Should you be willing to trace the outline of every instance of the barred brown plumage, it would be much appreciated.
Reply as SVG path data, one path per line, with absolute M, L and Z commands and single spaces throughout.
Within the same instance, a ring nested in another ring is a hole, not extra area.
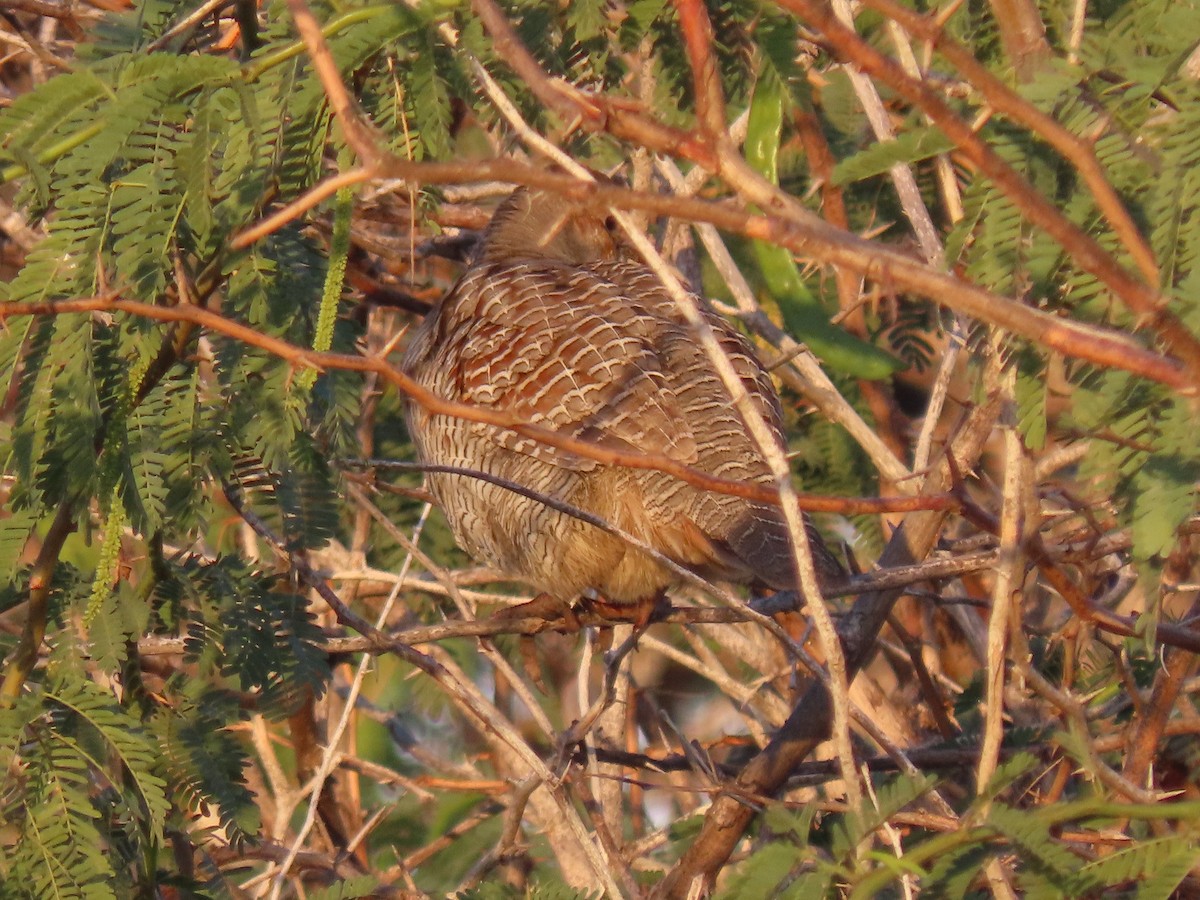
M 621 451 L 659 453 L 718 477 L 770 484 L 771 472 L 705 353 L 658 278 L 645 265 L 622 258 L 606 220 L 557 196 L 519 188 L 496 212 L 474 262 L 412 336 L 402 368 L 421 385 L 448 399 L 505 411 L 535 424 Z M 795 582 L 786 525 L 778 508 L 736 497 L 703 491 L 662 472 L 606 465 L 490 425 L 429 413 L 410 403 L 407 421 L 420 461 L 482 471 L 595 514 L 705 577 L 789 588 Z M 460 545 L 473 556 L 566 602 L 589 590 L 616 604 L 634 603 L 655 597 L 676 579 L 665 567 L 615 535 L 501 486 L 462 475 L 433 472 L 426 478 Z M 778 395 L 747 341 L 727 322 L 704 306 L 704 313 L 757 409 L 782 447 L 782 418 Z M 810 527 L 816 571 L 827 585 L 844 578 L 843 570 Z

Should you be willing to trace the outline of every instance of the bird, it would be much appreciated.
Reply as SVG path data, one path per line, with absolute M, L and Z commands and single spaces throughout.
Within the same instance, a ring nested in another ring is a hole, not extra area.
M 654 453 L 720 478 L 774 485 L 771 469 L 696 335 L 658 276 L 624 249 L 613 220 L 584 202 L 521 186 L 499 204 L 467 269 L 412 334 L 400 367 L 413 381 L 442 398 L 509 414 L 516 419 L 623 454 Z M 421 464 L 480 472 L 487 480 L 456 472 L 426 472 L 427 488 L 442 509 L 457 543 L 471 556 L 566 606 L 583 599 L 619 608 L 659 603 L 681 576 L 623 538 L 563 510 L 564 505 L 602 519 L 705 579 L 787 589 L 797 584 L 787 525 L 779 507 L 770 504 L 700 489 L 664 472 L 605 463 L 493 425 L 435 413 L 409 402 L 405 420 Z M 780 450 L 785 446 L 780 398 L 746 337 L 697 297 L 702 314 Z M 819 580 L 825 588 L 844 579 L 844 569 L 805 519 Z

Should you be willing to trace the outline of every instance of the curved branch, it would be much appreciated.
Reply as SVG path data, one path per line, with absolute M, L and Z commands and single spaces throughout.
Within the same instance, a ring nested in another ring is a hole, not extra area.
M 421 183 L 456 184 L 494 179 L 538 187 L 560 193 L 575 202 L 601 207 L 615 206 L 716 225 L 724 230 L 779 244 L 804 257 L 855 271 L 891 290 L 907 290 L 950 308 L 1013 332 L 1047 348 L 1101 365 L 1122 369 L 1182 391 L 1195 391 L 1197 382 L 1176 360 L 1154 353 L 1123 332 L 1077 322 L 1018 303 L 929 266 L 906 253 L 860 238 L 813 217 L 803 223 L 772 216 L 753 214 L 724 203 L 635 191 L 614 185 L 582 183 L 574 177 L 503 159 L 480 162 L 422 163 L 392 157 L 380 165 L 379 176 Z
M 1145 350 L 1126 336 L 1061 319 L 1001 297 L 893 251 L 828 225 L 753 171 L 727 140 L 712 142 L 662 125 L 607 97 L 586 94 L 546 74 L 521 43 L 507 18 L 492 0 L 472 0 L 472 6 L 491 35 L 500 54 L 543 102 L 588 127 L 638 142 L 649 149 L 687 158 L 726 177 L 745 199 L 779 214 L 773 217 L 756 216 L 721 205 L 685 198 L 667 198 L 596 184 L 502 160 L 480 163 L 420 163 L 384 152 L 350 100 L 318 26 L 302 0 L 289 0 L 318 73 L 352 147 L 380 178 L 397 178 L 412 182 L 455 183 L 493 178 L 549 188 L 577 200 L 601 206 L 648 210 L 711 224 L 784 246 L 803 256 L 851 269 L 888 287 L 900 286 L 1066 354 L 1134 372 L 1184 391 L 1195 391 L 1200 383 L 1200 344 L 1165 308 L 1165 299 L 1123 271 L 1091 238 L 1081 233 L 1045 201 L 1028 191 L 1052 225 L 1065 227 L 1078 246 L 1060 240 L 1069 251 L 1087 251 L 1101 269 L 1137 294 L 1130 307 L 1150 317 L 1185 367 Z M 894 62 L 866 47 L 899 82 L 935 104 L 950 124 L 943 126 L 949 136 L 977 149 L 1022 187 L 1025 183 L 997 157 L 937 97 L 907 76 Z M 815 9 L 843 40 L 856 49 L 864 43 L 812 0 L 784 0 L 802 10 Z
M 383 378 L 429 412 L 507 429 L 538 442 L 610 465 L 664 472 L 700 489 L 779 506 L 779 493 L 770 486 L 721 478 L 683 464 L 660 453 L 623 453 L 535 425 L 509 412 L 449 401 L 422 387 L 383 358 L 314 351 L 259 332 L 250 327 L 203 308 L 186 304 L 168 307 L 110 297 L 97 297 L 71 300 L 0 304 L 0 322 L 17 315 L 56 315 L 98 311 L 118 311 L 158 321 L 185 321 L 265 350 L 293 364 L 320 370 L 333 369 L 373 373 Z M 922 498 L 873 498 L 853 499 L 799 495 L 797 505 L 804 510 L 849 513 L 877 513 L 883 511 L 949 510 L 957 508 L 958 500 L 947 494 Z

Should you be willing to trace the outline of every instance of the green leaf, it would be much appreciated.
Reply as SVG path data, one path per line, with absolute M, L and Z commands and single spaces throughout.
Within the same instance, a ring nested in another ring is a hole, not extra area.
M 906 367 L 904 363 L 885 351 L 859 339 L 830 324 L 824 309 L 805 284 L 790 252 L 784 248 L 756 239 L 753 244 L 755 254 L 769 291 L 778 304 L 787 329 L 821 359 L 834 368 L 865 379 L 883 379 Z M 783 98 L 781 84 L 772 74 L 764 73 L 756 86 L 750 112 L 745 148 L 747 161 L 761 174 L 773 182 L 778 180 L 777 159 L 783 120 Z
M 803 859 L 797 848 L 787 843 L 773 842 L 756 851 L 742 864 L 719 896 L 725 900 L 768 900 L 779 896 L 780 884 Z
M 1200 857 L 1200 849 L 1191 836 L 1175 836 L 1156 840 L 1147 840 L 1119 850 L 1085 865 L 1080 872 L 1109 890 L 1126 889 L 1130 883 L 1137 883 L 1136 897 L 1140 900 L 1167 900 Z
M 25 547 L 39 518 L 37 511 L 30 509 L 14 511 L 0 521 L 0 584 L 11 584 L 18 572 L 17 562 Z
M 837 186 L 843 186 L 889 172 L 895 165 L 908 165 L 922 161 L 954 149 L 955 144 L 937 128 L 931 126 L 906 130 L 890 141 L 881 141 L 839 162 L 834 168 L 830 181 Z
M 95 730 L 108 744 L 135 788 L 150 826 L 150 834 L 155 841 L 161 842 L 163 825 L 168 808 L 164 780 L 154 772 L 157 749 L 138 721 L 117 705 L 115 698 L 90 681 L 76 679 L 69 682 L 61 682 L 45 695 L 47 700 L 71 711 Z
M 1150 458 L 1133 476 L 1132 531 L 1134 554 L 1138 559 L 1146 559 L 1169 552 L 1175 542 L 1178 529 L 1185 519 L 1193 513 L 1196 507 L 1196 484 L 1200 476 L 1200 468 L 1194 461 L 1175 455 L 1158 454 Z

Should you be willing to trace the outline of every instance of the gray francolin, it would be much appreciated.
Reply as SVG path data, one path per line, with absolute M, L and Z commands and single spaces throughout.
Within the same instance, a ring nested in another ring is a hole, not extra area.
M 440 397 L 509 413 L 545 428 L 631 454 L 653 451 L 721 478 L 771 484 L 769 469 L 698 340 L 658 278 L 645 265 L 622 258 L 606 220 L 557 196 L 519 188 L 496 211 L 472 265 L 414 333 L 403 360 L 403 371 Z M 492 426 L 429 413 L 410 402 L 407 422 L 420 461 L 486 472 L 598 516 L 704 577 L 785 588 L 795 584 L 792 556 L 782 513 L 772 506 L 698 489 L 662 472 L 609 465 L 554 448 Z M 472 556 L 566 604 L 583 595 L 615 605 L 652 603 L 678 577 L 615 535 L 506 488 L 464 475 L 429 473 L 426 480 L 460 545 Z M 777 393 L 745 338 L 702 304 L 704 313 L 757 408 L 782 447 L 781 409 Z M 810 527 L 817 572 L 826 585 L 841 579 L 843 570 Z

